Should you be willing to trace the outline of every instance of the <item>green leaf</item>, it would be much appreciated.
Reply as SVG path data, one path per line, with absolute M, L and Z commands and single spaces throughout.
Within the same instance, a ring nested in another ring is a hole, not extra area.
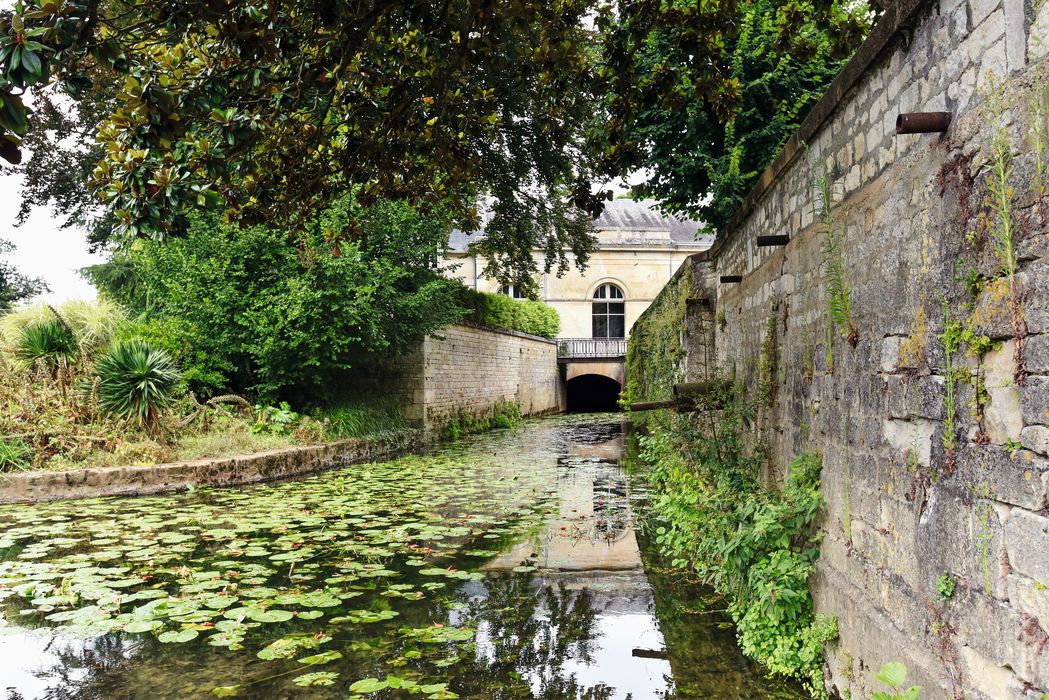
M 301 675 L 293 679 L 293 683 L 298 686 L 304 687 L 323 686 L 332 686 L 339 675 L 337 672 L 313 672 Z
M 195 639 L 199 634 L 198 630 L 190 629 L 185 629 L 176 631 L 173 630 L 161 633 L 157 636 L 158 641 L 165 643 L 184 643 Z
M 342 654 L 339 651 L 329 650 L 310 656 L 298 659 L 299 663 L 307 665 L 319 665 L 328 663 L 342 658 Z
M 372 677 L 357 681 L 349 686 L 349 692 L 369 694 L 376 693 L 387 688 L 389 684 L 385 681 L 381 681 L 377 678 Z
M 905 665 L 899 662 L 886 662 L 882 667 L 876 679 L 897 690 L 901 687 L 906 680 L 907 674 L 907 670 Z

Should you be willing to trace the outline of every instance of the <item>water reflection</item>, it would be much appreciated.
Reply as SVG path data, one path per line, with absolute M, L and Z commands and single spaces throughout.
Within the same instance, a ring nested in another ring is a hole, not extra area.
M 232 548 L 267 553 L 289 537 L 311 544 L 343 533 L 361 561 L 380 562 L 387 578 L 348 576 L 346 547 L 337 558 L 322 551 L 261 583 L 275 591 L 293 588 L 293 577 L 326 584 L 344 601 L 313 616 L 246 629 L 243 650 L 216 648 L 199 639 L 183 644 L 162 644 L 151 634 L 112 633 L 79 641 L 58 633 L 37 615 L 22 617 L 11 588 L 16 581 L 0 578 L 0 601 L 10 595 L 4 617 L 42 627 L 31 631 L 16 626 L 0 639 L 0 688 L 6 688 L 6 700 L 206 697 L 215 686 L 238 684 L 240 698 L 346 698 L 355 680 L 392 676 L 418 683 L 443 683 L 461 698 L 631 699 L 797 697 L 793 689 L 767 680 L 735 647 L 733 633 L 718 614 L 694 615 L 706 595 L 660 574 L 634 518 L 645 492 L 631 482 L 621 462 L 625 444 L 618 418 L 575 416 L 528 423 L 518 431 L 480 435 L 432 455 L 302 480 L 198 497 L 104 502 L 101 520 L 112 524 L 111 548 L 126 520 L 158 508 L 168 515 L 201 511 L 244 524 L 247 532 L 231 543 L 179 542 L 176 528 L 161 533 L 184 550 L 168 567 L 213 568 L 217 579 Z M 258 651 L 275 640 L 297 634 L 330 637 L 322 649 L 339 653 L 319 667 L 303 667 L 297 659 L 315 650 L 276 660 L 259 658 Z M 82 521 L 97 534 L 100 524 L 47 507 L 0 511 L 0 520 L 55 521 L 69 542 Z M 471 534 L 416 542 L 402 533 L 438 511 L 444 522 L 467 525 Z M 274 528 L 248 506 L 264 498 L 275 504 L 292 504 L 283 526 Z M 377 493 L 390 490 L 381 508 L 347 493 L 347 484 L 362 480 Z M 357 625 L 333 622 L 355 611 L 396 611 L 397 617 Z M 427 574 L 426 565 L 485 573 L 475 580 L 442 579 Z M 330 673 L 333 684 L 309 687 L 294 684 L 305 670 Z M 472 639 L 456 642 L 427 634 L 459 628 L 473 630 Z M 358 697 L 396 698 L 427 695 L 387 688 Z M 340 532 L 348 512 L 366 523 Z M 36 553 L 31 544 L 22 551 L 0 551 L 0 559 Z M 177 520 L 176 527 L 198 533 L 195 520 Z

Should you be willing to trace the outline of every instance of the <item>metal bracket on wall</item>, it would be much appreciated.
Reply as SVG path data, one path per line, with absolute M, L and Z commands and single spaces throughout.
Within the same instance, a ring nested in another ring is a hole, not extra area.
M 790 240 L 790 235 L 759 235 L 756 239 L 756 245 L 759 247 L 769 247 L 786 245 Z
M 721 275 L 719 279 L 721 284 L 734 284 L 742 282 L 742 275 Z

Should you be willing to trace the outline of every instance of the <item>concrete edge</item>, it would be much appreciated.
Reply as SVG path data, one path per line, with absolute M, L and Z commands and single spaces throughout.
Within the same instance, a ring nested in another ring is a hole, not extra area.
M 423 446 L 428 441 L 422 430 L 410 429 L 379 436 L 314 445 L 299 446 L 250 454 L 141 466 L 116 466 L 63 471 L 36 471 L 12 473 L 0 477 L 0 503 L 25 503 L 110 496 L 132 496 L 162 494 L 184 490 L 188 484 L 226 487 L 289 478 L 353 464 L 388 458 Z
M 462 320 L 448 327 L 462 326 L 478 330 L 486 331 L 543 343 L 557 345 L 557 340 L 534 335 L 510 329 L 463 320 Z M 440 334 L 441 330 L 433 332 L 430 337 Z

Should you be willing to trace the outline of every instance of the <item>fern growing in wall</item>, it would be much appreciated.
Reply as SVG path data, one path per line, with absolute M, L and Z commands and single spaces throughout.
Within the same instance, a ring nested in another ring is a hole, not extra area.
M 822 175 L 816 181 L 819 199 L 817 212 L 824 235 L 823 249 L 824 255 L 824 275 L 828 314 L 838 333 L 854 347 L 858 341 L 858 333 L 852 315 L 852 292 L 848 284 L 845 267 L 845 257 L 846 229 L 839 210 L 837 188 L 829 170 L 825 168 Z

